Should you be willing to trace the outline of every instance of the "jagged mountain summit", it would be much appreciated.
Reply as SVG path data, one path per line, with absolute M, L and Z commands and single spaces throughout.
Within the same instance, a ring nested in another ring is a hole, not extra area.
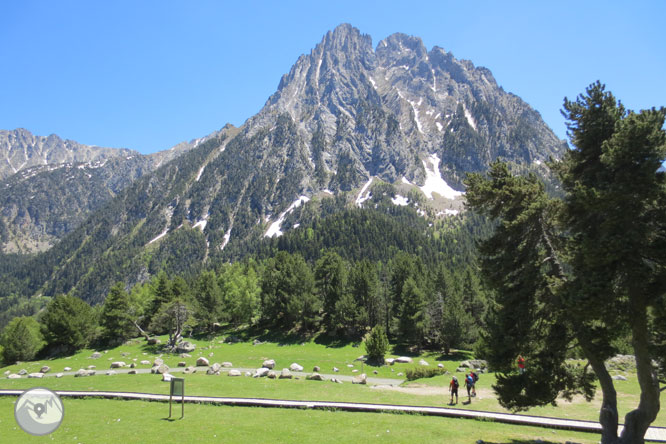
M 503 91 L 489 72 L 436 47 L 428 51 L 420 39 L 402 34 L 391 35 L 373 48 L 370 37 L 345 24 L 326 34 L 310 54 L 300 56 L 261 111 L 237 129 L 228 128 L 211 136 L 204 142 L 126 188 L 67 237 L 42 261 L 50 265 L 40 291 L 48 295 L 72 290 L 88 300 L 99 301 L 114 280 L 121 276 L 128 284 L 142 280 L 164 265 L 176 272 L 238 250 L 249 240 L 278 235 L 299 224 L 300 215 L 317 213 L 329 197 L 347 200 L 351 206 L 373 205 L 372 194 L 380 186 L 395 205 L 410 205 L 427 217 L 446 217 L 461 211 L 464 173 L 485 170 L 491 161 L 501 156 L 527 170 L 541 170 L 543 161 L 560 155 L 566 147 L 543 122 L 539 114 L 515 95 Z
M 10 174 L 0 181 L 0 251 L 29 253 L 46 250 L 61 238 L 73 230 L 93 212 L 139 178 L 180 155 L 205 140 L 204 138 L 178 144 L 170 149 L 147 155 L 126 149 L 101 148 L 88 146 L 53 135 L 46 137 L 36 136 L 23 129 L 11 131 L 0 131 L 0 153 L 5 155 L 6 162 L 0 175 Z
M 101 147 L 84 145 L 71 140 L 64 140 L 54 134 L 46 137 L 33 135 L 30 131 L 20 128 L 13 130 L 0 130 L 0 155 L 3 160 L 0 164 L 0 180 L 5 179 L 21 171 L 31 167 L 70 163 L 93 162 L 103 162 L 111 158 L 138 155 L 137 152 L 127 149 L 105 148 Z

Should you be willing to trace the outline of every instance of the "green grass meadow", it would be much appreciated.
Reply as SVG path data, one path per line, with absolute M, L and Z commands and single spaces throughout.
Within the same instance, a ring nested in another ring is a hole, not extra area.
M 500 424 L 485 421 L 439 418 L 405 414 L 361 413 L 297 409 L 230 407 L 203 405 L 185 405 L 185 419 L 166 420 L 169 405 L 165 403 L 87 399 L 81 400 L 65 399 L 65 417 L 59 429 L 50 435 L 42 437 L 29 436 L 17 426 L 13 417 L 13 399 L 3 397 L 0 401 L 0 431 L 3 443 L 41 443 L 68 442 L 86 444 L 125 443 L 265 443 L 359 443 L 364 442 L 469 444 L 481 439 L 485 442 L 515 444 L 534 441 L 591 443 L 598 442 L 598 435 Z M 175 417 L 179 417 L 181 411 L 177 408 Z
M 598 442 L 598 435 L 499 424 L 483 421 L 440 418 L 401 414 L 357 413 L 266 408 L 230 407 L 188 404 L 184 421 L 164 421 L 168 411 L 168 404 L 153 402 L 64 398 L 66 418 L 60 429 L 50 436 L 33 439 L 18 428 L 13 417 L 13 397 L 0 398 L 0 442 L 65 442 L 260 442 L 269 439 L 274 442 L 353 442 L 379 440 L 394 442 L 466 442 L 516 443 L 539 439 L 545 442 Z M 275 359 L 278 371 L 294 362 L 299 363 L 308 373 L 316 364 L 324 374 L 332 374 L 335 366 L 341 375 L 352 375 L 364 371 L 370 377 L 395 378 L 395 387 L 385 388 L 299 379 L 286 380 L 244 377 L 212 376 L 200 373 L 184 375 L 186 395 L 375 403 L 429 406 L 448 406 L 448 375 L 407 382 L 397 387 L 407 369 L 418 366 L 419 359 L 425 359 L 431 367 L 441 363 L 453 373 L 461 361 L 470 356 L 465 353 L 448 358 L 428 353 L 414 357 L 414 363 L 378 367 L 365 365 L 355 360 L 365 352 L 363 348 L 347 344 L 331 346 L 312 342 L 265 342 L 254 346 L 250 340 L 233 344 L 223 343 L 220 337 L 213 340 L 194 340 L 198 349 L 188 358 L 164 354 L 140 340 L 109 350 L 100 350 L 102 358 L 90 359 L 94 350 L 83 350 L 72 356 L 13 365 L 0 370 L 37 372 L 44 364 L 51 367 L 50 373 L 58 373 L 70 366 L 74 371 L 94 364 L 98 372 L 96 376 L 80 378 L 70 377 L 33 379 L 0 379 L 1 389 L 25 389 L 38 386 L 58 390 L 122 391 L 168 394 L 169 384 L 161 381 L 161 375 L 103 375 L 113 361 L 138 362 L 161 356 L 172 369 L 181 361 L 193 366 L 199 356 L 205 356 L 211 363 L 228 361 L 239 368 L 258 368 L 265 359 Z M 581 399 L 559 402 L 557 407 L 550 406 L 531 409 L 526 414 L 597 421 L 600 403 L 599 397 L 589 403 Z M 461 387 L 461 396 L 456 408 L 505 412 L 492 393 L 494 374 L 482 374 L 477 386 L 478 396 L 468 405 L 465 390 Z M 634 408 L 639 401 L 639 387 L 634 373 L 624 373 L 628 381 L 616 381 L 621 415 Z M 662 412 L 653 425 L 666 427 L 666 415 Z

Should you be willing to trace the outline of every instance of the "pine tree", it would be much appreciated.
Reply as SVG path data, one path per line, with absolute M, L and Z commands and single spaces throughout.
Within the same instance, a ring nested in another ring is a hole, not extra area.
M 216 273 L 212 271 L 205 271 L 200 274 L 194 287 L 195 300 L 197 301 L 197 308 L 195 316 L 200 326 L 204 331 L 209 332 L 213 330 L 213 323 L 217 322 L 222 308 L 222 293 L 218 285 Z
M 341 298 L 347 283 L 347 268 L 343 259 L 336 252 L 328 250 L 317 261 L 315 267 L 315 282 L 316 290 L 323 302 L 323 307 L 328 327 L 332 326 L 336 303 Z
M 31 317 L 16 317 L 3 329 L 0 338 L 0 344 L 2 347 L 2 359 L 5 364 L 12 364 L 18 361 L 28 361 L 33 359 L 42 347 L 44 343 L 43 337 L 40 331 L 40 327 L 37 321 Z
M 58 295 L 48 304 L 40 319 L 41 328 L 46 341 L 49 346 L 62 351 L 71 352 L 84 348 L 94 339 L 94 334 L 97 323 L 93 310 L 87 303 L 80 299 L 69 295 Z
M 135 328 L 132 323 L 130 301 L 129 296 L 123 287 L 123 283 L 116 283 L 110 290 L 106 298 L 101 312 L 100 325 L 102 328 L 102 337 L 111 344 L 121 343 L 133 335 Z
M 574 146 L 561 161 L 551 164 L 561 181 L 565 197 L 561 200 L 547 197 L 543 185 L 534 176 L 514 177 L 502 163 L 493 163 L 487 179 L 477 174 L 468 176 L 467 200 L 471 207 L 499 221 L 495 234 L 481 246 L 483 272 L 496 295 L 488 320 L 488 331 L 484 339 L 489 364 L 499 371 L 495 388 L 503 405 L 515 409 L 555 402 L 560 393 L 567 397 L 579 392 L 590 398 L 594 390 L 588 371 L 567 366 L 565 359 L 569 348 L 578 344 L 600 382 L 603 397 L 600 419 L 603 443 L 642 443 L 645 432 L 659 411 L 659 378 L 664 376 L 663 338 L 666 334 L 666 324 L 661 321 L 666 283 L 666 174 L 657 171 L 666 156 L 666 133 L 663 128 L 666 109 L 628 112 L 597 82 L 575 101 L 565 100 L 564 113 L 569 120 L 569 135 Z M 605 360 L 617 353 L 617 340 L 629 334 L 636 361 L 641 398 L 637 408 L 625 415 L 623 434 L 618 437 L 617 397 L 613 381 L 604 364 Z M 528 370 L 523 374 L 517 372 L 514 362 L 518 353 L 526 357 Z M 652 365 L 652 358 L 661 364 L 656 370 Z

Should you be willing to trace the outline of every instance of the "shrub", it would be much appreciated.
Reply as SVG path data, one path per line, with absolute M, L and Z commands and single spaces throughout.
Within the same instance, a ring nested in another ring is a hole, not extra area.
M 429 378 L 436 376 L 445 374 L 446 370 L 444 368 L 414 367 L 416 368 L 407 369 L 405 373 L 407 380 L 411 381 L 416 379 Z
M 384 356 L 388 350 L 389 342 L 385 330 L 382 325 L 376 325 L 366 337 L 365 344 L 365 349 L 368 356 L 368 360 L 372 362 L 378 362 L 383 363 L 384 359 Z

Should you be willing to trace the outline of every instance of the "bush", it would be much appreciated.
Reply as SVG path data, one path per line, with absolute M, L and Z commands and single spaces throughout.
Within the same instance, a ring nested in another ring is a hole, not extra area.
M 384 359 L 384 356 L 388 350 L 389 342 L 385 330 L 382 325 L 376 325 L 366 337 L 365 344 L 365 348 L 369 361 L 383 363 Z
M 446 370 L 444 368 L 414 367 L 416 368 L 407 369 L 405 373 L 407 380 L 411 381 L 416 379 L 429 378 L 436 376 L 445 374 Z

